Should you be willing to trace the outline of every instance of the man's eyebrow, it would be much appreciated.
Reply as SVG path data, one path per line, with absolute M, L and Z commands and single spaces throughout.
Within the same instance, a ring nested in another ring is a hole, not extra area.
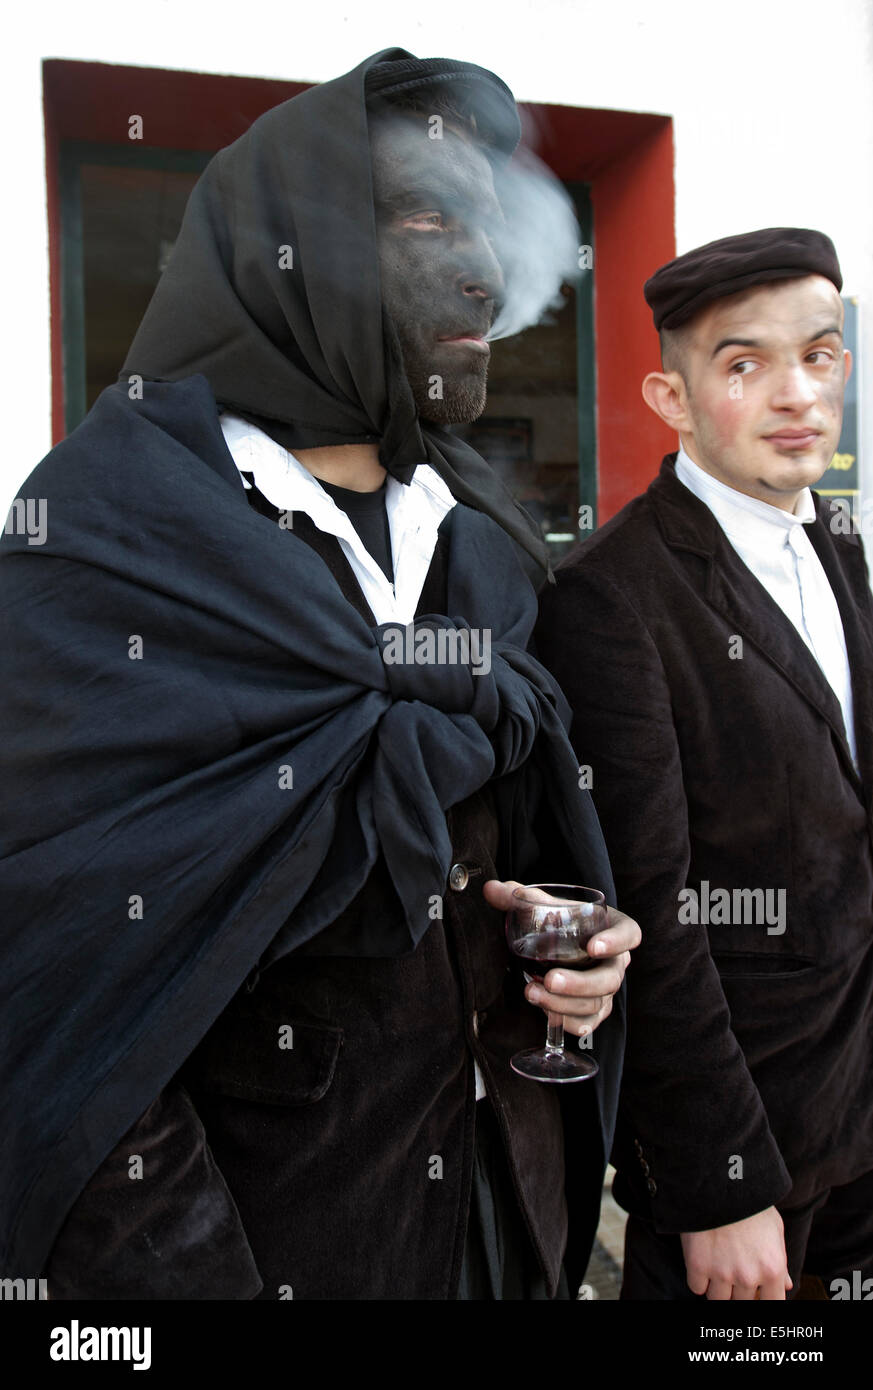
M 438 204 L 445 203 L 450 196 L 445 189 L 439 190 L 429 183 L 409 183 L 402 188 L 377 199 L 383 207 L 396 208 L 407 206 L 411 203 Z
M 824 337 L 833 335 L 839 337 L 842 341 L 842 331 L 838 325 L 830 324 L 811 334 L 808 340 L 810 342 L 814 342 Z
M 727 347 L 741 347 L 755 349 L 761 349 L 764 345 L 760 340 L 730 336 L 719 341 L 711 354 L 711 360 Z M 841 329 L 836 325 L 828 325 L 814 332 L 808 337 L 807 342 L 815 342 L 824 337 L 834 335 L 842 339 Z
M 758 348 L 762 346 L 759 340 L 753 339 L 730 336 L 720 340 L 713 350 L 710 358 L 715 358 L 725 347 L 735 347 Z

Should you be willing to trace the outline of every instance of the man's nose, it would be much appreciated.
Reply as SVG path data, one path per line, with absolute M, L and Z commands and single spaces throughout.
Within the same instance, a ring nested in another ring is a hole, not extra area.
M 490 239 L 483 230 L 469 238 L 463 248 L 459 248 L 461 268 L 458 275 L 458 285 L 465 296 L 481 300 L 493 300 L 499 304 L 502 300 L 505 286 L 502 269 Z
M 803 410 L 814 404 L 818 397 L 818 392 L 815 384 L 810 378 L 804 363 L 789 364 L 781 369 L 774 387 L 772 402 L 775 408 L 797 410 Z

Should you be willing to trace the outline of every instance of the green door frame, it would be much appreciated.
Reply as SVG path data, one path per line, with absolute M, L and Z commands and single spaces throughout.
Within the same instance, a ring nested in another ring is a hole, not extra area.
M 577 419 L 578 496 L 580 505 L 589 505 L 592 510 L 592 529 L 597 526 L 598 498 L 598 475 L 596 419 L 596 371 L 593 268 L 583 270 L 576 284 Z M 593 216 L 589 184 L 572 183 L 565 185 L 575 204 L 583 246 L 592 247 L 592 265 L 597 263 L 593 253 Z

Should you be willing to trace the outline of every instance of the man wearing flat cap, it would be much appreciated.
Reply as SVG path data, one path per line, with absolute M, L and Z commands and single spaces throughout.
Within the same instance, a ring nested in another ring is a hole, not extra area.
M 610 850 L 620 905 L 639 919 L 644 935 L 629 985 L 628 1045 L 614 1152 L 616 1196 L 629 1213 L 623 1298 L 781 1299 L 808 1290 L 846 1298 L 873 1269 L 873 610 L 862 544 L 830 503 L 810 490 L 827 468 L 838 444 L 849 355 L 842 343 L 841 270 L 831 241 L 816 230 L 773 228 L 714 241 L 663 266 L 644 286 L 661 341 L 662 367 L 643 382 L 644 400 L 680 437 L 647 490 L 568 556 L 541 602 L 537 649 L 571 700 L 577 757 L 592 768 L 593 794 Z
M 444 427 L 483 411 L 490 330 L 505 291 L 498 246 L 505 221 L 495 187 L 521 135 L 514 98 L 497 76 L 475 65 L 391 49 L 267 112 L 211 162 L 192 193 L 174 251 L 121 371 L 79 428 L 39 465 L 25 488 L 47 503 L 48 535 L 37 553 L 7 534 L 1 552 L 5 605 L 0 883 L 8 1038 L 1 1061 L 0 1263 L 8 1274 L 44 1275 L 51 1299 L 547 1299 L 571 1296 L 585 1273 L 616 1109 L 623 1037 L 623 973 L 639 929 L 617 910 L 590 948 L 591 970 L 547 973 L 537 1000 L 511 965 L 502 927 L 515 880 L 612 886 L 604 842 L 567 735 L 571 713 L 554 680 L 527 650 L 549 561 L 542 536 L 477 453 Z M 538 1085 L 511 1070 L 511 1055 L 544 1039 L 546 1009 L 561 1012 L 574 1042 L 594 1043 L 600 1072 L 583 1086 Z

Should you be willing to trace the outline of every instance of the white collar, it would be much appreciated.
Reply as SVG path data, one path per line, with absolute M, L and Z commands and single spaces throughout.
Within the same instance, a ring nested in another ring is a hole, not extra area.
M 435 548 L 439 525 L 456 502 L 441 476 L 428 464 L 418 464 L 408 485 L 388 475 L 385 496 L 395 574 L 394 586 L 366 549 L 349 518 L 302 463 L 258 427 L 230 413 L 220 415 L 220 425 L 229 450 L 241 474 L 253 474 L 256 488 L 281 512 L 304 511 L 321 531 L 337 536 L 377 620 L 411 622 Z M 245 488 L 252 486 L 241 476 Z
M 683 484 L 709 507 L 728 536 L 745 542 L 770 547 L 782 547 L 790 530 L 800 525 L 807 525 L 816 521 L 817 515 L 810 488 L 803 488 L 791 513 L 731 488 L 701 468 L 688 455 L 680 443 L 676 463 L 676 475 Z

